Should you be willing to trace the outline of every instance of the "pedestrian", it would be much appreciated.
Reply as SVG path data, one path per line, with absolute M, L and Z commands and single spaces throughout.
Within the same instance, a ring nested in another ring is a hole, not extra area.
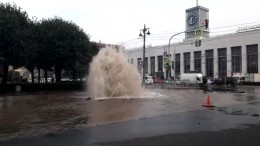
M 207 85 L 208 79 L 207 81 L 207 76 L 203 76 L 202 81 L 203 79 L 203 89 L 205 93 L 207 90 Z

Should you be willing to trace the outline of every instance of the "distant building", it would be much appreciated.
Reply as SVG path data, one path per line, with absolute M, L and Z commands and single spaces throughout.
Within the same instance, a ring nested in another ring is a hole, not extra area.
M 167 76 L 164 64 L 164 48 L 170 49 L 167 52 L 171 59 L 171 69 L 168 71 L 171 77 L 177 77 L 180 73 L 196 72 L 200 72 L 211 78 L 228 77 L 239 74 L 243 76 L 247 73 L 260 73 L 260 62 L 259 64 L 260 57 L 259 53 L 260 53 L 259 47 L 260 43 L 260 25 L 247 26 L 238 28 L 235 33 L 214 37 L 210 37 L 210 32 L 204 25 L 205 20 L 208 19 L 208 8 L 197 6 L 186 10 L 186 24 L 185 39 L 180 43 L 171 44 L 170 48 L 166 45 L 151 47 L 147 47 L 144 62 L 144 68 L 143 70 L 147 74 L 152 74 L 163 73 L 165 78 Z M 143 48 L 138 49 L 126 50 L 129 58 L 129 62 L 135 65 L 139 71 L 142 71 L 142 67 L 141 66 L 143 58 Z M 196 36 L 195 29 L 201 26 L 202 35 Z M 201 45 L 196 47 L 197 40 L 201 40 Z

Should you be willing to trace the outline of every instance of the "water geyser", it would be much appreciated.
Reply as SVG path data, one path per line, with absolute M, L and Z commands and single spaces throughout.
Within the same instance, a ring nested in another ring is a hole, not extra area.
M 132 96 L 137 96 L 141 94 L 142 90 L 141 83 L 141 79 L 140 75 L 137 70 L 137 67 L 134 67 L 132 64 L 128 63 L 128 56 L 124 53 L 122 49 L 118 49 L 106 46 L 106 47 L 101 49 L 98 54 L 94 57 L 90 65 L 90 70 L 87 82 L 88 92 L 92 97 L 115 97 L 127 95 Z

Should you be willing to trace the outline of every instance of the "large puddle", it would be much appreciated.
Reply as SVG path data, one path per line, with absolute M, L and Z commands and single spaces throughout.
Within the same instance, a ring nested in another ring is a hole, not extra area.
M 146 117 L 150 117 L 169 114 L 206 109 L 200 105 L 205 103 L 207 96 L 210 96 L 212 104 L 216 106 L 219 111 L 231 115 L 248 115 L 259 114 L 259 87 L 245 88 L 245 93 L 213 92 L 204 93 L 199 90 L 175 90 L 149 89 L 142 95 L 138 97 L 130 96 L 112 97 L 114 98 L 105 97 L 93 98 L 90 100 L 87 93 L 83 92 L 54 92 L 40 93 L 28 95 L 21 95 L 17 96 L 9 95 L 0 95 L 0 140 L 5 140 L 13 138 L 30 136 L 51 133 L 57 131 L 74 129 L 122 121 L 134 120 Z

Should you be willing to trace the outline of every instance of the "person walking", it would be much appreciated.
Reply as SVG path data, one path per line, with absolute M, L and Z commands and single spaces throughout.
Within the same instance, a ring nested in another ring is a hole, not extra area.
M 207 81 L 207 76 L 203 76 L 202 80 L 203 82 L 203 88 L 204 94 L 207 90 L 207 85 L 208 79 Z

